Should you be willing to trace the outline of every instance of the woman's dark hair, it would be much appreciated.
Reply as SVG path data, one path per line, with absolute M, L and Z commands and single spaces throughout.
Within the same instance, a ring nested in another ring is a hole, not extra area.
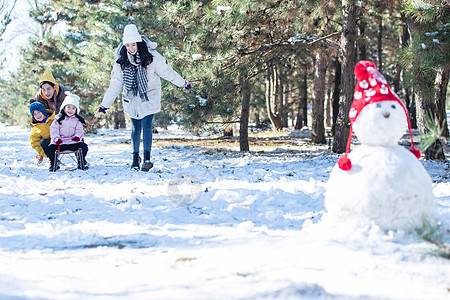
M 140 65 L 145 68 L 153 61 L 153 56 L 148 50 L 147 44 L 143 41 L 141 42 L 137 42 L 137 47 L 140 58 Z M 128 59 L 126 46 L 124 45 L 123 45 L 119 53 L 119 57 L 116 62 L 121 66 L 121 67 L 123 71 L 126 67 L 131 66 L 131 64 Z
M 55 84 L 51 82 L 47 81 L 44 81 L 40 83 L 39 87 L 41 87 L 45 84 L 49 84 L 53 89 L 55 86 Z
M 60 112 L 56 117 L 56 121 L 57 120 L 60 125 L 63 119 L 64 120 L 67 115 L 63 108 Z M 86 125 L 86 122 L 83 117 L 79 116 L 77 112 L 75 115 L 80 121 L 83 125 Z

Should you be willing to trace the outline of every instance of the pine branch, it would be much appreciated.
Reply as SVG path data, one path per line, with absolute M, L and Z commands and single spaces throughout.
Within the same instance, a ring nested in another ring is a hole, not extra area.
M 322 41 L 327 40 L 330 38 L 341 34 L 341 32 L 335 32 L 326 36 L 314 39 L 312 41 L 304 40 L 296 41 L 292 42 L 287 40 L 282 40 L 271 44 L 267 44 L 261 45 L 256 48 L 244 50 L 239 50 L 239 54 L 243 56 L 256 54 L 256 53 L 264 51 L 270 51 L 271 49 L 282 48 L 289 46 L 290 47 L 294 46 L 301 47 L 306 47 L 314 44 L 315 43 Z
M 436 246 L 439 252 L 439 255 L 447 259 L 450 259 L 450 248 L 443 240 L 443 234 L 439 224 L 434 225 L 430 223 L 424 223 L 421 228 L 416 229 L 416 233 L 425 241 Z

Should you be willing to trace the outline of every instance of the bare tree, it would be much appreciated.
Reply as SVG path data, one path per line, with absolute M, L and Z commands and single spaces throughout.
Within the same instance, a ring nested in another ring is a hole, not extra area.
M 348 116 L 349 111 L 353 99 L 354 87 L 354 76 L 353 74 L 355 65 L 356 51 L 356 0 L 342 0 L 343 17 L 342 44 L 342 71 L 341 86 L 342 96 L 339 100 L 339 110 L 335 126 L 335 134 L 332 149 L 333 152 L 338 153 L 345 153 L 348 136 L 349 136 L 350 124 Z
M 282 129 L 282 123 L 281 118 L 283 110 L 283 98 L 284 94 L 283 91 L 283 87 L 281 79 L 280 68 L 277 64 L 269 63 L 267 68 L 268 74 L 266 80 L 266 104 L 269 117 L 273 127 L 273 129 L 278 130 Z
M 335 134 L 335 130 L 336 122 L 339 110 L 340 91 L 341 79 L 341 64 L 338 58 L 334 59 L 333 60 L 335 70 L 334 77 L 334 86 L 332 94 L 332 128 L 331 130 L 333 135 Z
M 325 76 L 327 68 L 327 55 L 323 49 L 318 49 L 315 56 L 314 77 L 313 95 L 312 110 L 312 122 L 311 139 L 313 143 L 320 144 L 325 144 L 326 142 L 325 136 L 324 117 L 325 86 L 326 79 Z
M 0 0 L 0 41 L 2 41 L 1 35 L 2 36 L 6 30 L 7 26 L 11 23 L 11 15 L 14 9 L 17 2 L 17 0 L 12 1 L 4 0 Z
M 240 83 L 241 88 L 242 106 L 240 122 L 240 151 L 249 151 L 248 134 L 249 109 L 250 109 L 250 81 L 246 78 L 241 78 Z
M 302 74 L 299 81 L 298 82 L 298 109 L 295 127 L 295 129 L 299 130 L 303 128 L 305 126 L 307 126 L 307 74 L 307 70 L 302 70 Z

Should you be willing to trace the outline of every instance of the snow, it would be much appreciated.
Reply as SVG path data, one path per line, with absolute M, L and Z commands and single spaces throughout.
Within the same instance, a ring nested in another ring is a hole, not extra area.
M 261 147 L 244 154 L 229 148 L 212 148 L 188 146 L 158 146 L 158 140 L 178 133 L 159 129 L 161 134 L 155 135 L 153 154 L 155 166 L 149 173 L 130 171 L 129 165 L 131 161 L 130 130 L 103 130 L 85 137 L 90 150 L 87 156 L 90 170 L 63 170 L 49 174 L 46 165 L 33 165 L 34 152 L 29 145 L 29 130 L 0 125 L 0 152 L 2 159 L 0 176 L 0 299 L 448 299 L 450 284 L 450 261 L 436 254 L 436 247 L 405 231 L 383 231 L 375 227 L 368 229 L 355 227 L 350 223 L 330 224 L 322 220 L 325 188 L 329 175 L 339 156 L 331 153 L 326 146 L 317 146 L 306 143 L 282 147 Z M 436 162 L 422 162 L 435 182 L 435 221 L 441 223 L 447 244 L 450 239 L 445 231 L 450 225 L 450 181 L 443 177 L 448 164 Z M 63 169 L 71 168 L 71 158 L 65 155 Z
M 123 1 L 122 8 L 125 10 L 138 10 L 140 8 L 140 4 L 139 2 L 135 3 L 126 1 L 124 3 Z
M 232 9 L 230 6 L 217 6 L 216 11 L 219 13 L 224 13 Z
M 206 106 L 207 102 L 207 99 L 204 98 L 199 95 L 196 95 L 197 100 L 198 99 L 200 107 L 201 106 Z
M 199 53 L 195 53 L 197 54 L 193 54 L 192 57 L 193 60 L 199 60 L 203 59 L 203 55 Z
M 433 5 L 429 3 L 425 3 L 424 1 L 420 0 L 412 0 L 411 3 L 415 8 L 419 10 L 424 9 L 429 9 L 433 8 Z

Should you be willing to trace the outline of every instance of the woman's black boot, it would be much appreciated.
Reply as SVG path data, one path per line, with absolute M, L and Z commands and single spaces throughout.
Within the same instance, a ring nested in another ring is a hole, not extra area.
M 142 166 L 141 171 L 147 172 L 153 167 L 153 163 L 150 160 L 150 152 L 148 151 L 144 151 L 144 162 Z
M 140 163 L 141 159 L 138 152 L 133 152 L 133 161 L 131 167 L 131 169 L 139 170 L 140 166 Z

